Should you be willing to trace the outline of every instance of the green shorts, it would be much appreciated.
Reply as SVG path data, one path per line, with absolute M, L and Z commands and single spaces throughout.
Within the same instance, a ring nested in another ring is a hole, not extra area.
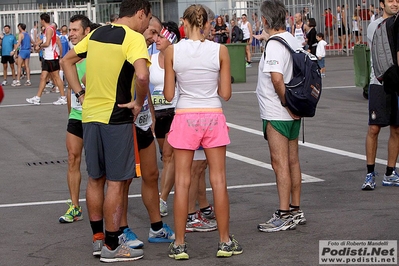
M 270 122 L 273 128 L 278 132 L 289 139 L 290 140 L 294 140 L 298 138 L 300 130 L 301 120 L 281 121 L 275 121 L 277 120 L 270 121 L 266 120 L 262 120 L 263 122 L 263 129 L 264 137 L 267 141 L 266 129 L 267 127 L 267 123 Z

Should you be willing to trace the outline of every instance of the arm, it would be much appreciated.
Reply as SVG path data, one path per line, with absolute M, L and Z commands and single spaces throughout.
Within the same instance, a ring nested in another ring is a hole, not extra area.
M 60 40 L 60 39 L 57 35 L 56 37 L 56 43 L 58 47 L 60 52 L 59 57 L 62 58 L 62 46 Z
M 280 99 L 281 103 L 284 105 L 286 104 L 285 97 L 285 86 L 283 76 L 281 73 L 275 72 L 271 72 L 271 80 L 277 94 Z M 292 114 L 289 108 L 285 107 L 293 119 L 297 120 L 301 118 L 297 116 L 293 114 Z
M 155 134 L 155 126 L 156 120 L 155 115 L 155 111 L 151 98 L 151 94 L 150 90 L 148 90 L 148 94 L 147 94 L 148 99 L 148 103 L 150 110 L 150 112 L 152 120 L 151 131 L 152 129 L 153 134 Z
M 149 71 L 147 65 L 147 59 L 143 58 L 140 58 L 134 61 L 133 65 L 135 69 L 135 87 L 136 99 L 130 102 L 123 104 L 118 104 L 118 108 L 127 108 L 131 109 L 134 117 L 133 121 L 135 121 L 137 117 L 141 110 L 144 103 L 144 100 L 149 90 Z
M 64 74 L 67 80 L 69 85 L 68 88 L 73 90 L 74 93 L 79 93 L 82 89 L 79 80 L 76 68 L 76 63 L 82 59 L 76 54 L 75 50 L 71 50 L 63 59 L 60 63 L 61 64 L 64 71 Z M 83 104 L 84 96 L 84 94 L 79 97 L 79 100 L 82 105 Z
M 250 38 L 249 42 L 251 45 L 253 37 L 253 32 L 251 24 L 252 23 L 248 23 L 248 27 L 250 34 Z
M 53 29 L 50 27 L 49 26 L 46 30 L 46 42 L 39 43 L 39 48 L 44 48 L 49 46 L 50 44 L 53 33 Z
M 164 95 L 166 100 L 170 102 L 173 100 L 175 93 L 175 85 L 176 87 L 175 80 L 175 72 L 173 69 L 173 54 L 174 50 L 173 49 L 173 45 L 171 45 L 165 50 L 164 67 L 165 71 L 164 84 Z
M 18 37 L 18 41 L 17 42 L 14 46 L 13 51 L 11 51 L 10 55 L 13 56 L 20 45 L 22 40 L 23 40 L 23 34 L 20 33 Z
M 228 101 L 231 97 L 232 91 L 231 82 L 230 61 L 230 60 L 228 52 L 227 47 L 223 45 L 220 45 L 219 59 L 220 61 L 220 77 L 218 87 L 218 95 L 226 101 Z

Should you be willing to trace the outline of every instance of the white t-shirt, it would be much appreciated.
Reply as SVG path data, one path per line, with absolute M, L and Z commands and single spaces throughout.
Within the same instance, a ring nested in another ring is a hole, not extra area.
M 370 47 L 371 49 L 373 36 L 375 31 L 378 26 L 384 19 L 383 17 L 379 17 L 379 18 L 370 23 L 367 29 L 367 42 L 369 47 Z M 372 65 L 373 67 L 372 57 L 370 53 L 371 72 L 370 75 L 370 84 L 374 84 L 381 85 L 381 83 L 376 79 L 373 68 Z
M 204 42 L 187 39 L 183 39 L 178 43 L 173 45 L 174 49 L 173 64 L 173 68 L 176 74 L 177 85 L 179 92 L 179 98 L 177 104 L 176 109 L 195 108 L 220 108 L 222 107 L 218 92 L 218 83 L 220 68 L 220 61 L 219 57 L 220 49 L 220 44 L 206 40 Z
M 262 55 L 259 65 L 258 76 L 258 81 L 256 91 L 260 109 L 260 115 L 262 119 L 269 120 L 289 121 L 293 119 L 288 112 L 285 107 L 282 106 L 280 99 L 277 94 L 271 80 L 271 72 L 275 72 L 283 74 L 284 83 L 288 83 L 292 79 L 293 71 L 293 65 L 291 53 L 285 46 L 277 41 L 272 41 L 268 42 L 265 52 L 266 56 Z M 297 39 L 287 32 L 274 35 L 280 37 L 287 41 L 288 44 L 295 50 L 300 48 Z
M 316 57 L 322 57 L 322 58 L 326 56 L 326 52 L 325 47 L 327 44 L 328 43 L 324 40 L 320 40 L 317 44 L 316 53 Z
M 159 62 L 159 53 L 151 55 L 151 61 L 152 63 L 149 69 L 150 73 L 150 83 L 155 87 L 151 93 L 153 106 L 155 111 L 164 109 L 175 108 L 176 106 L 178 96 L 177 87 L 175 90 L 175 95 L 171 102 L 166 101 L 163 91 L 164 89 L 164 80 L 165 70 L 160 67 Z

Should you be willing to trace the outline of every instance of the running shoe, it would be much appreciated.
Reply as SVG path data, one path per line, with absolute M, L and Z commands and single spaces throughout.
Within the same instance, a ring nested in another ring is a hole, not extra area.
M 27 80 L 24 85 L 27 86 L 31 86 L 31 81 L 29 80 Z
M 60 96 L 57 101 L 53 102 L 53 105 L 66 105 L 67 103 L 67 101 L 66 96 Z
M 217 230 L 217 224 L 215 220 L 213 220 L 211 221 L 205 218 L 201 215 L 200 211 L 197 211 L 196 215 L 194 220 L 188 220 L 186 224 L 186 232 L 208 232 L 212 231 Z
M 212 205 L 210 205 L 211 212 L 208 214 L 203 213 L 205 212 L 201 212 L 201 215 L 205 218 L 209 220 L 215 220 L 215 214 L 214 209 Z
M 138 239 L 137 236 L 130 228 L 126 228 L 123 232 L 119 237 L 119 244 L 125 243 L 124 244 L 133 249 L 140 248 L 144 246 L 143 242 Z
M 176 260 L 188 260 L 189 258 L 189 256 L 187 252 L 187 246 L 186 244 L 182 244 L 178 246 L 174 247 L 174 242 L 171 242 L 169 246 L 169 255 L 167 255 L 171 258 L 173 258 Z
M 375 179 L 375 177 L 376 173 L 374 172 L 367 174 L 364 183 L 362 185 L 361 189 L 364 190 L 374 190 L 376 186 Z
M 101 251 L 104 243 L 104 240 L 105 238 L 103 233 L 95 233 L 97 234 L 93 235 L 92 249 L 93 249 L 93 256 L 99 256 L 101 255 Z
M 102 247 L 100 261 L 103 262 L 111 262 L 128 261 L 132 261 L 137 260 L 143 258 L 144 254 L 143 250 L 139 249 L 133 249 L 128 246 L 124 243 L 121 243 L 115 250 L 111 250 L 105 245 Z
M 26 98 L 26 101 L 31 104 L 38 105 L 40 105 L 41 101 L 40 103 L 40 97 L 36 96 L 35 96 L 31 98 Z
M 164 201 L 160 198 L 160 214 L 163 218 L 164 217 L 168 215 L 168 208 L 167 203 L 168 202 Z
M 71 200 L 69 200 L 68 199 L 67 204 L 69 207 L 65 214 L 59 218 L 59 222 L 62 223 L 71 223 L 75 221 L 79 221 L 83 219 L 82 210 L 82 209 L 80 206 L 76 206 L 72 204 Z
M 382 185 L 385 186 L 399 186 L 399 176 L 395 168 L 390 176 L 386 176 L 384 173 L 384 177 L 382 181 Z
M 6 86 L 7 85 L 7 81 L 5 79 L 1 84 L 2 86 Z
M 21 85 L 20 81 L 16 81 L 12 83 L 11 86 L 16 87 L 17 86 L 21 86 Z
M 296 209 L 292 209 L 290 210 L 293 220 L 293 222 L 298 225 L 302 225 L 306 224 L 307 221 L 304 215 L 304 213 L 301 209 L 295 210 Z
M 47 82 L 45 87 L 48 88 L 52 89 L 54 86 L 52 82 L 48 82 L 48 84 Z
M 243 250 L 241 246 L 235 238 L 234 240 L 234 236 L 232 236 L 230 237 L 231 243 L 219 242 L 218 246 L 217 257 L 230 257 L 233 255 L 238 255 L 243 253 Z
M 246 62 L 248 63 L 246 63 L 246 68 L 248 68 L 252 67 L 251 63 Z
M 151 243 L 166 243 L 173 242 L 175 238 L 175 234 L 173 231 L 167 224 L 163 223 L 163 228 L 157 231 L 154 231 L 150 228 L 148 241 Z
M 264 223 L 259 224 L 258 226 L 258 230 L 264 232 L 274 232 L 288 230 L 293 230 L 296 228 L 296 224 L 294 223 L 292 215 L 281 216 L 277 210 L 273 215 L 271 219 Z

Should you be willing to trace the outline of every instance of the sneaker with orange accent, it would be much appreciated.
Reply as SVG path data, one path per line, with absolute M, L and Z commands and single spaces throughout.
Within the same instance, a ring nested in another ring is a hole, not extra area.
M 128 246 L 124 243 L 122 243 L 114 250 L 110 250 L 108 246 L 104 244 L 101 250 L 101 254 L 100 261 L 103 262 L 111 262 L 128 261 L 132 261 L 137 260 L 143 258 L 144 253 L 142 249 L 133 249 Z
M 104 233 L 95 233 L 97 234 L 93 235 L 93 240 L 92 244 L 93 252 L 93 256 L 99 256 L 101 255 L 101 251 L 104 244 L 104 240 L 105 238 Z

